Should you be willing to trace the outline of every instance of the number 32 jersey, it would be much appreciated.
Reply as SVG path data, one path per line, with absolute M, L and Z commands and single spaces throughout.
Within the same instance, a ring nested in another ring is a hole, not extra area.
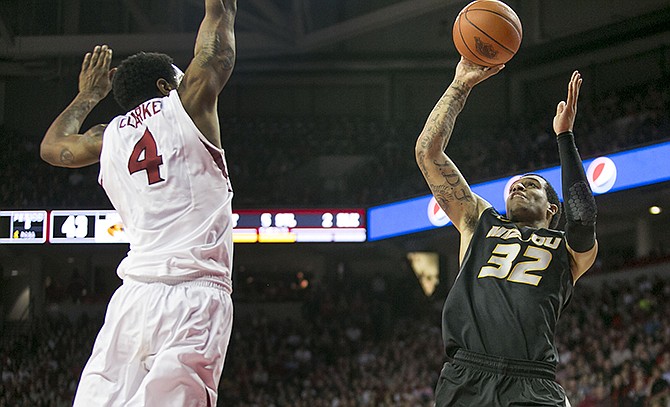
M 232 291 L 231 272 L 233 252 L 232 233 L 232 202 L 233 194 L 227 171 L 224 151 L 211 144 L 201 133 L 183 107 L 177 91 L 171 91 L 169 96 L 147 101 L 126 114 L 113 119 L 105 129 L 100 160 L 100 182 L 121 218 L 130 244 L 130 250 L 119 266 L 117 272 L 122 279 L 128 277 L 142 281 L 156 281 L 175 282 L 199 279 L 212 279 L 223 284 L 228 290 Z
M 452 356 L 457 348 L 502 357 L 556 363 L 558 358 L 554 337 L 557 321 L 572 295 L 573 287 L 570 257 L 563 232 L 554 230 L 519 227 L 498 214 L 491 206 L 482 213 L 463 261 L 457 278 L 447 297 L 443 311 L 443 338 L 447 354 Z

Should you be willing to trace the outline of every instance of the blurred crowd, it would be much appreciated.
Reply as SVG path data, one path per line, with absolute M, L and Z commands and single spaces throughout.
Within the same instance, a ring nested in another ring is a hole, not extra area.
M 444 292 L 426 298 L 413 275 L 408 272 L 402 279 L 381 275 L 327 281 L 305 290 L 302 300 L 293 300 L 298 312 L 279 316 L 260 311 L 250 316 L 244 312 L 245 301 L 236 298 L 238 310 L 220 388 L 219 405 L 249 407 L 311 406 L 336 407 L 373 406 L 432 407 L 434 387 L 444 360 L 440 335 L 440 314 Z M 579 282 L 574 298 L 559 322 L 557 338 L 560 360 L 557 376 L 575 407 L 670 407 L 670 286 L 668 276 L 621 280 L 612 279 L 602 288 Z M 0 406 L 70 406 L 79 376 L 102 320 L 84 317 L 75 321 L 53 314 L 43 322 L 43 329 L 31 336 L 4 337 L 0 350 Z M 254 305 L 265 304 L 269 310 L 278 308 L 272 303 L 254 296 Z
M 414 143 L 426 119 L 385 121 L 377 119 L 356 117 L 262 118 L 222 118 L 222 137 L 235 193 L 236 208 L 279 207 L 289 205 L 305 207 L 330 206 L 365 206 L 426 194 L 428 190 L 414 161 Z M 0 151 L 0 201 L 5 208 L 79 208 L 83 209 L 112 208 L 97 182 L 97 164 L 77 171 L 50 167 L 39 159 L 39 143 L 42 135 L 26 137 L 17 129 L 0 128 L 6 148 Z M 448 152 L 471 183 L 555 165 L 559 162 L 550 117 L 546 112 L 528 111 L 525 115 L 498 127 L 458 123 Z M 580 153 L 585 158 L 670 139 L 670 86 L 660 81 L 598 96 L 596 100 L 581 99 L 575 132 Z
M 670 298 L 670 280 L 656 278 L 641 278 L 631 282 L 612 281 L 601 289 L 597 290 L 577 284 L 576 294 L 566 313 L 559 322 L 557 338 L 561 363 L 557 378 L 567 391 L 574 407 L 670 407 L 670 309 L 667 305 Z

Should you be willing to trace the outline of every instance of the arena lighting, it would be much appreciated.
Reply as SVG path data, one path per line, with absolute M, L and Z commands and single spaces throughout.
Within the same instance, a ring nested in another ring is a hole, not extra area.
M 654 206 L 649 207 L 649 213 L 653 215 L 657 215 L 661 213 L 662 212 L 662 208 L 658 206 L 654 205 Z
M 610 193 L 662 182 L 670 180 L 670 145 L 670 141 L 646 147 L 600 157 L 583 162 L 592 189 L 595 195 Z M 430 194 L 420 197 L 396 202 L 370 208 L 367 213 L 368 227 L 368 242 L 437 228 L 450 224 L 449 220 Z M 519 175 L 473 185 L 472 190 L 493 205 L 501 214 L 505 213 L 505 194 L 511 181 Z M 534 171 L 548 180 L 556 189 L 561 198 L 560 166 Z

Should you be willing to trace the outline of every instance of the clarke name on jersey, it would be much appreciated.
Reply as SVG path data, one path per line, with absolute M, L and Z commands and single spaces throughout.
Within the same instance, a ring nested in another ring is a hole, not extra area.
M 162 108 L 162 104 L 160 100 L 153 99 L 140 105 L 126 114 L 118 123 L 119 128 L 123 128 L 129 126 L 136 128 L 140 126 L 144 120 L 160 112 Z

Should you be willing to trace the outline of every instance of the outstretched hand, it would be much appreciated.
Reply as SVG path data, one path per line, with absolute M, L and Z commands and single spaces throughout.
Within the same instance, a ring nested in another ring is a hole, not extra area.
M 455 76 L 454 80 L 459 80 L 472 87 L 501 71 L 506 66 L 502 64 L 491 67 L 486 67 L 478 65 L 462 57 L 461 58 L 456 68 Z
M 557 135 L 567 131 L 572 131 L 577 111 L 577 103 L 582 80 L 580 73 L 578 71 L 574 71 L 568 86 L 567 100 L 559 102 L 557 106 L 556 114 L 553 120 L 553 127 L 556 134 Z
M 112 50 L 106 45 L 96 46 L 93 51 L 86 54 L 83 61 L 81 71 L 79 77 L 79 93 L 90 95 L 99 100 L 103 99 L 110 93 L 112 86 L 112 78 L 117 68 L 110 69 L 112 57 Z

